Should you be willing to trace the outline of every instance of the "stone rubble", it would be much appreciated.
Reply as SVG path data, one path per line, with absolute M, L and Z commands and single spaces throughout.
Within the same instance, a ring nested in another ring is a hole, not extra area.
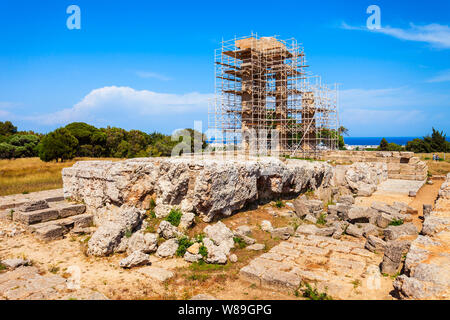
M 58 275 L 50 274 L 45 274 L 35 266 L 21 266 L 13 270 L 0 273 L 0 300 L 67 300 L 71 299 L 86 300 L 107 300 L 107 297 L 100 293 L 87 288 L 73 289 L 68 289 L 68 280 Z
M 448 174 L 445 181 L 441 186 L 434 210 L 428 206 L 424 219 L 425 218 L 421 234 L 411 243 L 409 252 L 407 253 L 404 268 L 405 272 L 395 279 L 394 286 L 400 297 L 404 299 L 441 299 L 446 300 L 450 299 L 450 205 L 450 174 Z

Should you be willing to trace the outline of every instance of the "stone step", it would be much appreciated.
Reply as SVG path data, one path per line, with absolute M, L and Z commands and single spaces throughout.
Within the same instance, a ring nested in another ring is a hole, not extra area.
M 51 221 L 30 225 L 28 227 L 29 230 L 37 235 L 41 240 L 48 241 L 60 239 L 66 234 L 70 232 L 73 229 L 80 229 L 84 228 L 89 227 L 93 224 L 93 215 L 89 214 L 81 214 L 73 216 L 67 218 L 63 218 Z
M 82 214 L 86 211 L 86 206 L 83 204 L 72 204 L 64 202 L 59 202 L 61 203 L 56 203 L 49 208 L 45 209 L 27 212 L 17 211 L 13 213 L 13 220 L 21 222 L 27 225 L 35 224 L 65 218 Z
M 0 210 L 15 208 L 19 207 L 29 202 L 39 200 L 45 200 L 48 202 L 58 202 L 64 200 L 63 189 L 56 189 L 54 190 L 48 190 L 30 193 L 26 194 L 20 194 L 5 196 L 0 197 Z
M 44 241 L 48 241 L 60 239 L 64 236 L 65 232 L 65 230 L 62 226 L 54 225 L 50 224 L 39 229 L 37 229 L 35 233 L 36 233 L 37 237 Z
M 83 228 L 90 227 L 93 223 L 93 214 L 80 214 L 66 218 L 62 218 L 50 221 L 34 224 L 28 226 L 28 230 L 35 232 L 40 229 L 48 226 L 53 225 L 59 226 L 64 228 L 68 231 L 73 228 Z
M 34 211 L 29 212 L 25 212 L 17 211 L 13 213 L 13 219 L 14 221 L 18 221 L 27 225 L 39 223 L 57 219 L 59 218 L 59 212 L 57 209 L 49 208 L 50 209 L 45 209 Z

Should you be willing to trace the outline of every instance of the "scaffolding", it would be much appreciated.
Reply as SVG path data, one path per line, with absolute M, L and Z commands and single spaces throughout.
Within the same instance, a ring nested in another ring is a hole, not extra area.
M 215 97 L 210 104 L 208 116 L 209 128 L 213 133 L 212 141 L 216 149 L 231 150 L 253 155 L 286 155 L 296 157 L 316 157 L 324 150 L 332 150 L 338 147 L 338 97 L 337 85 L 333 89 L 323 84 L 319 76 L 314 76 L 306 71 L 307 66 L 303 47 L 295 39 L 281 40 L 276 37 L 260 37 L 253 33 L 249 36 L 223 41 L 221 48 L 215 50 Z

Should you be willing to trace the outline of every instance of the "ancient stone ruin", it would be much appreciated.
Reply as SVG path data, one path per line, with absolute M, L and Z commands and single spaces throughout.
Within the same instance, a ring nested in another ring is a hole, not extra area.
M 128 205 L 141 209 L 149 209 L 151 198 L 155 203 L 155 212 L 157 217 L 165 217 L 174 206 L 184 212 L 192 212 L 208 222 L 215 218 L 226 217 L 254 202 L 272 200 L 282 197 L 296 196 L 309 190 L 317 191 L 324 199 L 336 194 L 352 194 L 369 195 L 375 191 L 378 184 L 387 179 L 387 169 L 384 163 L 357 163 L 353 165 L 334 167 L 324 162 L 314 162 L 299 160 L 282 160 L 274 158 L 266 158 L 244 161 L 237 159 L 233 160 L 177 158 L 150 159 L 144 158 L 116 162 L 106 161 L 95 161 L 79 162 L 72 167 L 63 169 L 64 195 L 72 200 L 81 201 L 87 206 L 87 211 L 93 213 L 99 223 L 104 218 L 103 207 Z

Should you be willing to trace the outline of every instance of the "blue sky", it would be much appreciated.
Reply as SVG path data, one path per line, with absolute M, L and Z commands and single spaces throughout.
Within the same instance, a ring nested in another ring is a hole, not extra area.
M 279 3 L 260 1 L 125 1 L 73 0 L 69 1 L 1 0 L 0 5 L 0 121 L 11 120 L 22 130 L 49 131 L 73 121 L 84 121 L 97 126 L 119 126 L 124 128 L 171 133 L 174 129 L 193 126 L 193 120 L 202 120 L 206 131 L 207 123 L 207 101 L 214 94 L 214 51 L 222 40 L 257 32 L 261 36 L 278 35 L 282 38 L 295 38 L 303 44 L 311 73 L 320 74 L 326 83 L 341 83 L 340 122 L 350 130 L 351 136 L 420 136 L 430 133 L 432 126 L 450 133 L 450 0 L 412 1 L 284 1 Z M 381 8 L 381 30 L 372 31 L 366 29 L 367 7 L 373 3 Z M 66 8 L 73 3 L 81 8 L 81 30 L 68 30 Z

